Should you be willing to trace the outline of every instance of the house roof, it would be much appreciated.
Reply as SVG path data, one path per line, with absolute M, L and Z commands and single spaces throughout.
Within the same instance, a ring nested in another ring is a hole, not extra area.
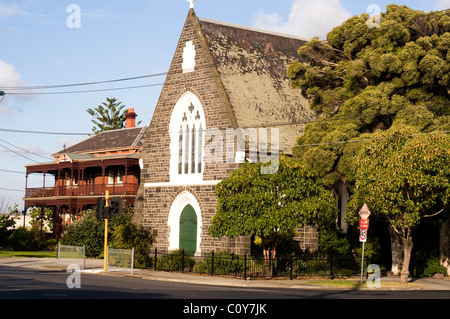
M 86 154 L 100 152 L 104 152 L 116 150 L 134 149 L 141 148 L 142 144 L 141 140 L 148 126 L 138 127 L 106 131 L 105 131 L 95 135 L 83 141 L 56 153 L 51 156 L 58 157 L 62 154 Z
M 298 60 L 298 48 L 305 44 L 308 40 L 300 37 L 261 30 L 198 17 L 198 22 L 219 75 L 237 123 L 238 127 L 247 128 L 273 127 L 279 129 L 280 139 L 280 151 L 289 154 L 298 136 L 302 134 L 306 123 L 311 122 L 315 117 L 308 105 L 308 101 L 301 95 L 299 91 L 291 88 L 289 79 L 286 73 L 288 65 L 292 62 Z

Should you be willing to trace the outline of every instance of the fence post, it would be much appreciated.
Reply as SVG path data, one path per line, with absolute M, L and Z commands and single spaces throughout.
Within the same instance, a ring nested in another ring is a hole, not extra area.
M 154 267 L 154 271 L 158 270 L 157 269 L 157 248 L 155 248 L 155 254 Z
M 334 279 L 333 270 L 333 255 L 331 252 L 330 257 L 330 279 L 332 280 Z
M 290 257 L 290 280 L 293 280 L 293 258 L 291 254 Z
M 247 280 L 247 254 L 245 254 L 244 257 L 244 280 Z
M 184 263 L 185 251 L 183 248 L 182 253 L 182 254 L 181 258 L 182 256 L 181 267 L 182 268 L 181 271 L 183 274 L 184 272 Z
M 133 275 L 134 263 L 134 246 L 132 249 L 131 264 L 131 275 Z
M 214 251 L 212 251 L 211 255 L 212 259 L 211 264 L 211 276 L 214 276 Z
M 58 252 L 57 256 L 58 262 L 58 266 L 60 263 L 60 247 L 61 245 L 59 241 L 58 246 Z
M 104 264 L 105 268 L 105 272 L 109 271 L 108 270 L 108 266 L 109 262 L 108 258 L 109 252 L 109 247 L 106 247 L 106 256 L 103 258 L 105 258 L 105 262 Z
M 368 274 L 369 259 L 369 256 L 366 257 L 367 261 L 366 266 L 367 264 L 366 269 L 366 282 L 367 280 L 369 275 Z
M 83 269 L 87 268 L 86 267 L 85 264 L 86 266 L 85 257 L 85 245 L 83 245 Z

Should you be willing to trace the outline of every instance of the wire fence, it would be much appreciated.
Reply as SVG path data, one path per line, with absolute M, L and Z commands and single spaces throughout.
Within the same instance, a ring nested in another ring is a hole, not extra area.
M 296 255 L 270 257 L 266 258 L 259 256 L 239 256 L 223 252 L 213 252 L 204 256 L 189 256 L 183 251 L 177 251 L 167 254 L 159 254 L 156 249 L 151 259 L 153 269 L 159 271 L 172 271 L 186 273 L 194 273 L 215 276 L 228 276 L 245 279 L 270 278 L 289 278 L 289 279 L 318 276 L 322 277 L 335 278 L 355 276 L 361 274 L 361 257 L 355 256 L 332 255 L 313 253 L 307 253 Z M 367 256 L 364 260 L 363 269 L 367 269 L 369 262 Z
M 60 243 L 58 244 L 57 255 L 58 265 L 60 265 L 63 261 L 63 259 L 65 259 L 71 263 L 76 263 L 80 261 L 81 259 L 82 263 L 82 267 L 86 269 L 85 247 L 86 246 L 77 246 L 63 245 Z
M 130 249 L 121 249 L 111 248 L 107 247 L 107 271 L 117 271 L 130 270 L 131 275 L 133 275 L 134 265 L 134 248 Z

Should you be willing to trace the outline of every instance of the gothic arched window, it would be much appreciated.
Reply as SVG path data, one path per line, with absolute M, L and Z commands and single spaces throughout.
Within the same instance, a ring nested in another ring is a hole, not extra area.
M 203 171 L 203 149 L 204 145 L 203 136 L 203 131 L 206 126 L 205 123 L 204 112 L 201 103 L 194 94 L 187 92 L 179 99 L 172 113 L 170 123 L 171 147 L 171 166 L 170 170 L 171 182 L 194 182 L 197 178 L 201 180 Z

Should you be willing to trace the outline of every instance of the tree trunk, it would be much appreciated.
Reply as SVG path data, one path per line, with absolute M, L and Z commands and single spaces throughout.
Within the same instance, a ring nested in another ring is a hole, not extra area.
M 276 253 L 276 249 L 274 246 L 273 250 L 269 249 L 263 249 L 264 258 L 265 270 L 265 276 L 273 277 L 273 264 L 275 260 Z
M 403 252 L 404 248 L 403 249 L 402 241 L 400 235 L 396 233 L 391 225 L 388 226 L 389 229 L 391 245 L 391 254 L 392 258 L 391 271 L 393 275 L 398 275 L 401 271 L 404 254 Z
M 450 277 L 450 217 L 440 225 L 440 261 L 441 265 L 442 265 L 447 268 L 447 273 Z
M 407 283 L 408 281 L 409 271 L 409 267 L 411 258 L 411 254 L 413 246 L 413 244 L 411 232 L 409 229 L 403 229 L 402 243 L 404 248 L 403 253 L 404 256 L 400 280 L 401 283 Z

